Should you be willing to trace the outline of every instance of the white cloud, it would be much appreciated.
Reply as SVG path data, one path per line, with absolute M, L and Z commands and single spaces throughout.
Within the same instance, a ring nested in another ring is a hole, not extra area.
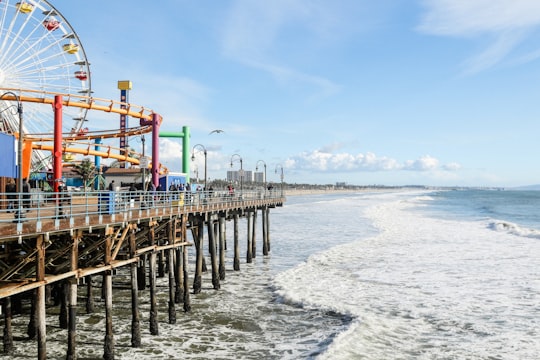
M 159 145 L 159 161 L 167 167 L 169 171 L 178 172 L 182 170 L 182 146 L 181 141 L 177 140 L 173 140 L 166 138 L 160 138 Z
M 427 10 L 418 29 L 425 32 L 439 35 L 468 36 L 484 33 L 497 33 L 512 30 L 534 27 L 540 25 L 540 2 L 536 0 L 424 0 L 423 4 Z
M 465 62 L 466 72 L 473 73 L 489 68 L 499 63 L 511 54 L 517 46 L 527 40 L 527 36 L 540 25 L 540 2 L 536 0 L 426 0 L 422 1 L 426 11 L 417 30 L 430 34 L 470 38 L 482 36 L 489 36 L 494 39 L 486 49 L 478 54 L 473 56 Z
M 438 160 L 428 155 L 427 155 L 413 161 L 410 160 L 405 162 L 404 169 L 408 170 L 419 171 L 425 171 L 432 170 L 437 168 L 439 164 Z
M 408 160 L 402 163 L 395 159 L 383 156 L 381 157 L 373 153 L 369 152 L 365 154 L 357 154 L 341 153 L 335 154 L 317 150 L 310 152 L 305 152 L 287 159 L 285 163 L 285 167 L 290 170 L 297 170 L 321 172 L 346 172 L 363 171 L 367 172 L 390 171 L 400 171 L 402 170 L 424 172 L 431 171 L 458 171 L 461 167 L 458 163 L 452 163 L 441 166 L 438 159 L 428 155 L 423 156 L 416 160 Z
M 443 165 L 443 169 L 449 171 L 456 171 L 461 169 L 461 165 L 455 162 L 451 162 L 453 163 L 450 163 Z
M 291 25 L 307 32 L 306 43 L 311 38 L 315 39 L 317 43 L 323 42 L 325 38 L 335 36 L 338 32 L 336 28 L 344 24 L 336 20 L 345 18 L 340 14 L 335 13 L 343 11 L 341 7 L 322 1 L 288 0 L 278 0 L 263 2 L 257 2 L 237 0 L 234 4 L 223 27 L 222 49 L 225 55 L 243 64 L 270 74 L 278 81 L 286 84 L 290 82 L 303 83 L 321 89 L 323 96 L 335 93 L 340 87 L 330 80 L 318 75 L 311 74 L 297 70 L 294 65 L 287 65 L 287 53 L 276 51 L 286 31 Z M 307 52 L 308 44 L 296 44 L 303 47 Z

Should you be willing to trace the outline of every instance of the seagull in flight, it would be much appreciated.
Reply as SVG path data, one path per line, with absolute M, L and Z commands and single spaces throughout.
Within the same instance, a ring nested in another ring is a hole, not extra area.
M 209 135 L 213 133 L 223 133 L 224 131 L 225 130 L 217 129 L 212 131 L 209 133 Z

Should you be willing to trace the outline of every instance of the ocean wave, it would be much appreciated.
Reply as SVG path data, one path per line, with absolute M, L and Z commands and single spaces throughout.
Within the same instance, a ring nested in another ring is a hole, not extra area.
M 498 220 L 493 220 L 488 224 L 488 228 L 498 232 L 503 232 L 522 237 L 540 239 L 540 230 L 529 228 L 522 227 L 517 224 L 510 222 Z

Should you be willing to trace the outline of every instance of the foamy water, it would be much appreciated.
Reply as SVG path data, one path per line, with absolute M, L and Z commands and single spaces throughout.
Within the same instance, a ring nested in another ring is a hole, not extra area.
M 365 214 L 380 231 L 378 235 L 336 247 L 310 257 L 307 262 L 277 276 L 276 281 L 282 295 L 293 302 L 299 302 L 350 314 L 354 319 L 353 324 L 332 343 L 320 359 L 536 359 L 540 350 L 538 327 L 540 319 L 539 293 L 540 242 L 535 238 L 521 236 L 525 231 L 514 225 L 503 231 L 498 226 L 494 232 L 489 221 L 454 221 L 427 217 L 414 209 L 418 204 L 412 199 L 387 202 L 367 209 Z

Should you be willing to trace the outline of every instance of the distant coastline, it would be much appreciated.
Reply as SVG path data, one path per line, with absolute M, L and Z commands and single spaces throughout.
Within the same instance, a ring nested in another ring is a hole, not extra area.
M 369 191 L 399 191 L 415 189 L 425 189 L 425 187 L 396 187 L 374 186 L 358 186 L 356 187 L 322 187 L 300 188 L 285 188 L 283 191 L 285 196 L 309 195 L 314 194 L 344 193 L 353 193 Z

